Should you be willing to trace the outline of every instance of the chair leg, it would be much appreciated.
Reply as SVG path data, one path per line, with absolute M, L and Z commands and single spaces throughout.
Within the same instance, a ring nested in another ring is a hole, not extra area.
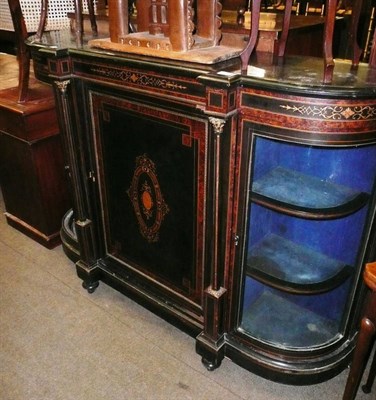
M 88 3 L 88 9 L 91 26 L 92 31 L 94 36 L 96 36 L 98 35 L 98 31 L 96 22 L 96 18 L 94 10 L 94 0 L 88 0 L 87 5 Z
M 19 55 L 19 79 L 18 92 L 19 96 L 18 97 L 18 101 L 21 103 L 26 101 L 27 99 L 28 92 L 29 86 L 30 64 L 30 60 L 31 56 L 29 51 L 26 51 L 26 53 Z
M 376 29 L 375 29 L 373 37 L 372 45 L 369 60 L 369 66 L 376 68 Z
M 261 0 L 252 0 L 251 23 L 251 29 L 249 38 L 248 42 L 246 46 L 243 50 L 240 55 L 241 61 L 241 71 L 247 71 L 248 65 L 249 60 L 256 45 L 258 35 L 260 14 Z
M 47 19 L 48 9 L 48 0 L 41 0 L 41 13 L 38 28 L 36 34 L 36 38 L 40 40 L 44 32 L 45 27 Z
M 375 327 L 373 323 L 368 318 L 364 317 L 361 322 L 361 325 L 358 339 L 354 354 L 353 361 L 350 370 L 349 376 L 346 385 L 345 391 L 343 396 L 343 400 L 354 400 L 359 387 L 360 381 L 364 371 L 366 362 L 373 336 L 375 332 Z
M 323 48 L 324 64 L 324 75 L 323 79 L 324 83 L 330 83 L 333 78 L 334 67 L 333 50 L 333 42 L 334 28 L 337 0 L 326 0 L 326 14 L 324 28 Z
M 18 95 L 18 102 L 25 102 L 27 98 L 29 82 L 30 58 L 31 57 L 29 48 L 26 45 L 25 41 L 28 36 L 25 21 L 23 17 L 21 6 L 19 0 L 8 0 L 9 8 L 11 15 L 16 35 L 17 49 L 17 55 L 19 67 Z
M 76 25 L 75 28 L 75 32 L 76 42 L 78 46 L 82 46 L 83 42 L 83 25 L 82 4 L 82 0 L 74 0 L 75 16 L 75 21 Z
M 374 357 L 371 365 L 369 375 L 366 384 L 362 386 L 362 389 L 364 393 L 370 393 L 376 376 L 376 350 L 374 356 Z
M 352 67 L 358 66 L 362 52 L 362 50 L 358 43 L 357 36 L 359 21 L 363 0 L 357 0 L 354 4 L 351 17 L 351 23 L 349 33 L 349 45 L 352 50 Z
M 285 3 L 285 7 L 283 23 L 283 28 L 281 34 L 281 36 L 278 42 L 278 57 L 283 57 L 285 53 L 286 45 L 287 40 L 290 27 L 291 14 L 292 6 L 292 0 L 286 0 Z

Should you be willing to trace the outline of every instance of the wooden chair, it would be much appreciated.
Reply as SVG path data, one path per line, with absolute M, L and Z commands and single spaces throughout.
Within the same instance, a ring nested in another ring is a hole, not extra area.
M 334 65 L 333 50 L 333 39 L 337 8 L 337 0 L 326 0 L 325 12 L 325 19 L 323 43 L 323 54 L 324 66 L 323 83 L 330 83 L 333 78 Z M 241 60 L 241 70 L 246 71 L 250 57 L 255 48 L 258 34 L 260 13 L 261 0 L 253 0 L 251 13 L 251 30 L 248 42 L 240 56 Z M 362 6 L 362 0 L 357 0 L 353 6 L 351 24 L 349 35 L 349 46 L 352 51 L 352 64 L 354 68 L 358 65 L 362 50 L 359 46 L 357 40 L 357 33 L 360 13 Z M 292 5 L 292 0 L 286 0 L 283 27 L 281 35 L 278 44 L 278 57 L 283 57 L 289 30 Z M 370 56 L 369 65 L 376 68 L 376 31 L 375 31 L 373 43 Z
M 82 45 L 83 41 L 83 35 L 84 31 L 83 26 L 83 0 L 74 0 L 75 18 L 75 33 L 76 41 L 78 45 Z M 36 35 L 37 39 L 41 37 L 43 33 L 47 18 L 49 0 L 41 0 L 41 13 L 39 26 Z M 94 0 L 87 0 L 87 4 L 88 8 L 89 16 L 92 32 L 94 36 L 98 36 L 98 31 L 94 7 Z
M 8 0 L 10 12 L 14 28 L 18 62 L 19 66 L 19 101 L 22 102 L 26 101 L 29 83 L 30 69 L 30 63 L 31 57 L 30 52 L 25 42 L 28 36 L 28 33 L 22 11 L 21 5 L 19 0 Z M 75 34 L 78 43 L 82 44 L 83 28 L 83 18 L 82 13 L 83 7 L 82 0 L 73 0 L 76 13 L 76 30 Z M 36 34 L 37 39 L 43 35 L 47 20 L 48 10 L 48 0 L 41 0 L 41 13 L 38 28 Z M 98 34 L 98 33 L 94 8 L 94 0 L 88 0 L 87 3 L 93 36 Z
M 372 344 L 375 338 L 376 330 L 376 262 L 366 264 L 364 274 L 363 276 L 365 285 L 370 289 L 366 303 L 358 338 L 345 390 L 343 397 L 343 400 L 351 400 L 355 399 L 362 376 L 364 372 L 367 361 L 372 348 Z M 365 393 L 370 393 L 376 374 L 376 353 L 372 362 L 368 379 L 366 383 L 362 388 Z
M 248 64 L 250 58 L 256 46 L 257 39 L 258 35 L 260 16 L 260 11 L 262 0 L 252 0 L 251 17 L 251 30 L 248 42 L 246 46 L 242 52 L 240 56 L 241 60 L 241 70 L 246 72 Z M 285 5 L 283 25 L 281 36 L 278 42 L 278 47 L 277 54 L 279 58 L 284 56 L 290 23 L 291 14 L 292 8 L 292 0 L 286 0 Z
M 324 82 L 326 83 L 331 81 L 333 73 L 334 64 L 332 47 L 333 41 L 334 29 L 337 7 L 337 0 L 326 0 L 326 11 L 323 46 L 324 68 Z M 242 71 L 246 70 L 250 58 L 256 44 L 259 26 L 260 8 L 261 0 L 254 0 L 252 2 L 251 19 L 251 30 L 248 43 L 247 45 L 241 54 Z M 283 25 L 281 36 L 278 42 L 278 48 L 277 57 L 284 57 L 290 24 L 292 7 L 292 0 L 286 0 L 285 5 Z M 359 18 L 355 22 L 357 23 Z

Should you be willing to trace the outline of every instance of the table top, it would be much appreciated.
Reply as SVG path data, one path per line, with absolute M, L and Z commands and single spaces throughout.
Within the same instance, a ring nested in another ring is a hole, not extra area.
M 240 34 L 249 33 L 251 25 L 250 13 L 246 14 L 244 23 L 240 24 L 237 23 L 237 11 L 224 11 L 222 17 L 222 30 L 225 32 L 239 33 Z M 325 18 L 319 15 L 297 15 L 291 14 L 289 30 L 303 29 L 307 29 L 324 24 Z M 260 23 L 259 30 L 264 31 L 276 31 L 278 32 L 282 30 L 284 14 L 282 13 L 278 13 L 260 12 Z M 341 20 L 343 17 L 339 17 Z

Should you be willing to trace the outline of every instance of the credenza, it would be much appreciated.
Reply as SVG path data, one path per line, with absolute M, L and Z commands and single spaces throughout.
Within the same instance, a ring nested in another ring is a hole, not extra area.
M 245 72 L 240 72 L 240 61 L 236 58 L 205 64 L 102 50 L 85 45 L 77 47 L 67 32 L 46 33 L 42 44 L 30 41 L 37 79 L 53 83 L 74 202 L 72 224 L 79 251 L 76 263 L 77 273 L 88 291 L 93 292 L 102 280 L 196 337 L 196 350 L 209 370 L 218 368 L 224 356 L 265 378 L 292 384 L 311 384 L 329 379 L 347 367 L 357 334 L 359 317 L 365 293 L 361 278 L 364 263 L 375 259 L 376 95 L 376 71 L 361 63 L 355 70 L 348 61 L 336 60 L 332 83 L 323 84 L 323 63 L 319 58 L 287 56 L 281 62 L 257 55 Z

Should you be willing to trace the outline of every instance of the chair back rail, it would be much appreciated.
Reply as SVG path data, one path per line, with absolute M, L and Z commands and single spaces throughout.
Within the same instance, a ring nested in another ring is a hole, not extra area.
M 27 100 L 27 96 L 29 84 L 30 66 L 30 61 L 31 57 L 29 48 L 26 45 L 25 41 L 28 35 L 24 18 L 19 0 L 8 0 L 9 7 L 14 27 L 15 34 L 16 40 L 17 52 L 17 56 L 19 68 L 18 97 L 18 102 L 23 102 Z

